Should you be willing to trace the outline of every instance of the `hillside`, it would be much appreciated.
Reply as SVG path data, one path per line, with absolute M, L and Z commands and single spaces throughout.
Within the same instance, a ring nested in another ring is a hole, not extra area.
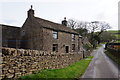
M 120 33 L 120 30 L 110 30 L 106 32 L 113 33 Z
M 117 42 L 120 42 L 120 29 L 119 31 L 115 30 L 111 30 L 106 32 L 111 33 L 117 38 L 115 39 L 118 39 Z

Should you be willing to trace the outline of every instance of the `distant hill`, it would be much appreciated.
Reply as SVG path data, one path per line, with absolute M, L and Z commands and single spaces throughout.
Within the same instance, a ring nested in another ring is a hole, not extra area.
M 115 36 L 118 40 L 117 42 L 120 42 L 120 30 L 109 30 L 111 31 L 106 31 L 106 32 L 114 34 Z
M 118 33 L 116 34 L 120 33 L 120 30 L 110 30 L 106 32 L 113 33 Z

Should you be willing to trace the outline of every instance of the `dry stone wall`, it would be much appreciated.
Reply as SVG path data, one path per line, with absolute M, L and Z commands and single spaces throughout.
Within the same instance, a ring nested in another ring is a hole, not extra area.
M 38 72 L 42 69 L 55 69 L 64 68 L 71 65 L 72 64 L 82 59 L 82 55 L 81 54 L 73 53 L 63 53 L 59 54 L 54 52 L 49 52 L 34 50 L 17 49 L 9 48 L 1 48 L 2 50 L 2 78 L 16 78 L 20 76 L 29 75 L 33 73 L 34 72 Z

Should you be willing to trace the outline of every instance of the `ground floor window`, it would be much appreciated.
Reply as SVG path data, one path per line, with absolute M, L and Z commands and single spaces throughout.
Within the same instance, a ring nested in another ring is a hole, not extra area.
M 72 44 L 72 51 L 76 50 L 75 49 L 75 44 Z
M 66 53 L 69 53 L 69 46 L 64 47 L 66 48 Z
M 53 44 L 53 52 L 56 51 L 54 52 L 58 52 L 58 44 Z

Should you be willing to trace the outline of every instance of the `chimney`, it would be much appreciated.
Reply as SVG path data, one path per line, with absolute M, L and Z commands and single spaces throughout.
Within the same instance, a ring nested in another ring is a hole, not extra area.
M 65 16 L 63 22 L 62 20 L 62 25 L 67 26 L 67 23 L 66 18 Z
M 31 9 L 29 9 L 28 13 L 28 17 L 34 17 L 34 10 L 32 9 L 33 7 L 31 4 Z

